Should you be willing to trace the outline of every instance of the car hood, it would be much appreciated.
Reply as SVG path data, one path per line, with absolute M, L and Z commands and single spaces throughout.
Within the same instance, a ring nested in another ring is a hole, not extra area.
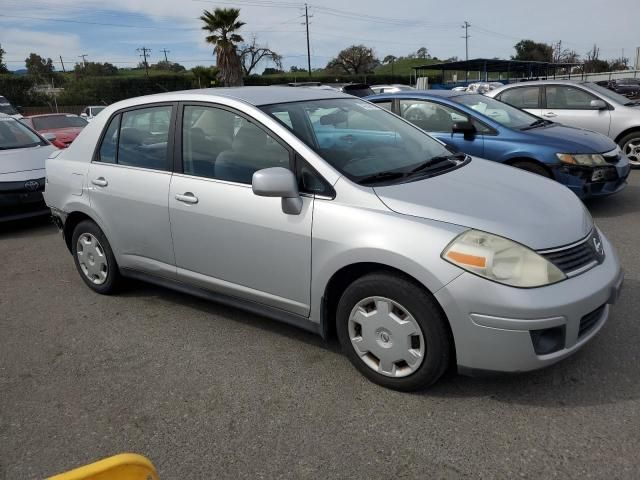
M 566 245 L 584 238 L 593 227 L 592 218 L 577 196 L 567 188 L 553 181 L 531 173 L 493 162 L 475 158 L 466 165 L 451 172 L 414 182 L 374 188 L 376 194 L 389 209 L 398 213 L 455 224 L 496 234 L 516 241 L 534 249 L 543 249 Z
M 34 170 L 44 169 L 46 160 L 49 155 L 57 149 L 51 145 L 46 145 L 27 148 L 0 150 L 0 175 L 5 175 Z
M 617 148 L 615 142 L 606 136 L 595 132 L 579 128 L 570 127 L 560 124 L 552 124 L 552 125 L 520 131 L 528 136 L 537 138 L 547 145 L 556 145 L 559 150 L 558 153 L 570 153 L 574 154 L 583 153 L 603 153 L 608 152 Z

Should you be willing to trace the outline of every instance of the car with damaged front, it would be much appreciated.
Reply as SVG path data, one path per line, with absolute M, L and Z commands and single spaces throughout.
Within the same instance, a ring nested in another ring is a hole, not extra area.
M 447 90 L 421 91 L 417 91 L 371 96 L 366 99 L 396 113 L 445 143 L 468 154 L 520 168 L 555 180 L 565 185 L 581 198 L 599 197 L 614 194 L 625 188 L 630 170 L 629 160 L 613 140 L 601 134 L 582 129 L 570 127 L 539 118 L 517 108 L 484 95 Z
M 121 286 L 121 277 L 132 277 L 261 314 L 330 337 L 335 332 L 347 357 L 368 379 L 395 390 L 415 390 L 433 384 L 450 366 L 465 374 L 480 370 L 519 372 L 548 366 L 578 351 L 602 329 L 624 279 L 616 251 L 576 196 L 564 187 L 540 176 L 455 152 L 402 118 L 370 103 L 336 91 L 301 88 L 242 87 L 173 92 L 126 100 L 107 107 L 78 137 L 72 145 L 48 160 L 45 197 L 83 282 L 97 293 L 112 294 Z

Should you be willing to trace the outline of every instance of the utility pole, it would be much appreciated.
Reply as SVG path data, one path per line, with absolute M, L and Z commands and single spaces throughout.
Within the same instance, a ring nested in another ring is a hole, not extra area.
M 89 55 L 87 54 L 83 54 L 78 56 L 81 58 L 82 58 L 83 66 L 83 68 L 86 68 L 86 57 Z
M 465 29 L 465 34 L 462 38 L 466 39 L 465 40 L 465 56 L 467 62 L 469 60 L 468 47 L 468 40 L 470 36 L 468 33 L 468 28 L 471 26 L 468 21 L 464 21 L 464 25 L 461 27 Z M 468 82 L 468 66 L 465 70 L 465 82 Z M 443 77 L 443 81 L 444 83 L 444 79 Z
M 465 35 L 461 38 L 465 38 L 465 56 L 467 62 L 469 60 L 468 49 L 468 38 L 469 40 L 470 36 L 468 33 L 468 29 L 471 25 L 466 21 L 464 21 L 464 25 L 461 27 L 465 29 Z
M 143 57 L 143 64 L 145 68 L 145 72 L 147 77 L 149 76 L 148 69 L 148 64 L 147 57 L 148 55 L 151 51 L 151 49 L 144 46 L 135 50 L 138 52 L 143 52 L 138 56 Z
M 310 78 L 311 74 L 311 70 L 310 51 L 309 27 L 309 25 L 308 6 L 305 2 L 305 13 L 306 35 L 307 48 L 308 66 L 308 75 Z
M 63 61 L 61 54 L 60 56 L 59 56 L 63 72 L 64 73 L 66 73 L 65 67 Z
M 162 50 L 161 50 L 164 54 L 165 59 L 165 63 L 168 63 L 167 54 L 167 53 L 171 53 L 169 52 L 171 51 L 164 49 Z

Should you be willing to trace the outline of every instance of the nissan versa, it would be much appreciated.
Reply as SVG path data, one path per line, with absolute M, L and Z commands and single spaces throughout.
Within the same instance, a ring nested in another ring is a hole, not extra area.
M 433 384 L 451 363 L 466 374 L 478 370 L 515 372 L 545 367 L 577 351 L 601 329 L 620 290 L 623 277 L 616 252 L 572 191 L 538 175 L 453 152 L 412 124 L 366 101 L 331 90 L 247 87 L 167 93 L 127 100 L 107 107 L 78 137 L 70 147 L 52 154 L 48 161 L 45 197 L 84 282 L 97 293 L 111 294 L 125 275 L 257 312 L 329 336 L 335 331 L 348 358 L 368 379 L 393 389 L 412 390 Z

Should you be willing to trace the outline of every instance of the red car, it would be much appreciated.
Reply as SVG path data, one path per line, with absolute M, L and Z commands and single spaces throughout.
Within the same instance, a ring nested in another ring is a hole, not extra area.
M 51 133 L 55 134 L 56 139 L 51 142 L 58 148 L 67 148 L 77 136 L 80 132 L 88 123 L 85 119 L 73 114 L 50 114 L 36 115 L 25 117 L 22 121 L 40 134 Z

